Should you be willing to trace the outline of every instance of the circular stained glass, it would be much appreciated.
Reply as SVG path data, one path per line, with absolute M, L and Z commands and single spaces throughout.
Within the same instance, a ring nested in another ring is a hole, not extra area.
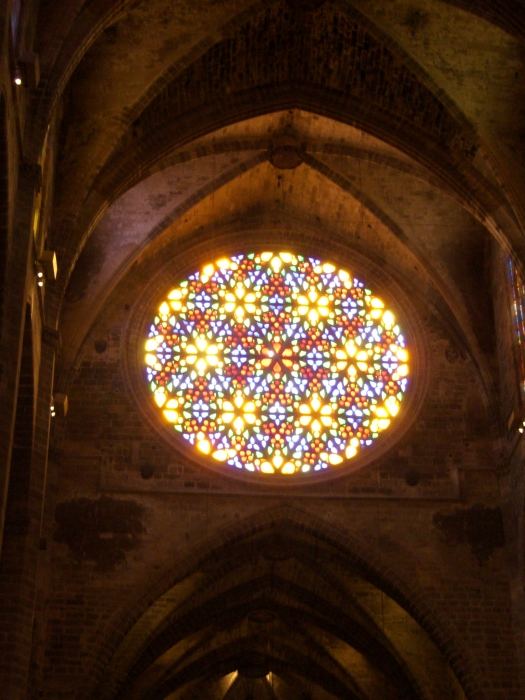
M 294 475 L 332 470 L 368 449 L 399 413 L 409 374 L 409 356 L 403 335 L 393 312 L 386 308 L 384 302 L 348 271 L 317 259 L 285 252 L 246 253 L 214 261 L 188 277 L 167 294 L 151 324 L 145 346 L 147 381 L 155 402 L 168 424 L 201 454 L 223 463 L 228 470 L 269 475 Z

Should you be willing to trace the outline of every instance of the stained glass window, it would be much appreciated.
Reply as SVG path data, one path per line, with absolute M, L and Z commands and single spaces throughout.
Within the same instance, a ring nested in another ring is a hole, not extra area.
M 514 327 L 514 346 L 519 388 L 519 401 L 523 404 L 525 397 L 525 310 L 524 306 L 525 294 L 525 286 L 522 275 L 510 257 L 507 263 L 510 283 L 512 302 L 512 316 Z
M 146 377 L 154 401 L 167 423 L 201 454 L 224 464 L 226 469 L 264 475 L 293 475 L 333 470 L 370 447 L 382 432 L 387 430 L 399 412 L 409 377 L 409 352 L 395 316 L 385 303 L 347 270 L 321 260 L 285 252 L 261 252 L 221 258 L 183 280 L 167 294 L 151 324 L 145 346 Z

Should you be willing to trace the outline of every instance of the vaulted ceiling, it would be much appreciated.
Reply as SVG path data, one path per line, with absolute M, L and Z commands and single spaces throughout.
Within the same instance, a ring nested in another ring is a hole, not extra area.
M 40 107 L 42 113 L 63 98 L 52 235 L 61 256 L 60 295 L 65 294 L 62 328 L 66 368 L 74 359 L 84 337 L 114 287 L 137 262 L 162 250 L 167 242 L 197 234 L 204 240 L 232 221 L 250 221 L 252 231 L 263 225 L 327 230 L 390 271 L 443 316 L 479 368 L 485 386 L 492 384 L 490 314 L 483 278 L 488 266 L 491 240 L 521 251 L 519 171 L 523 167 L 521 121 L 515 105 L 523 103 L 521 46 L 516 37 L 523 20 L 521 10 L 509 5 L 496 25 L 486 20 L 494 13 L 480 3 L 475 16 L 460 5 L 430 0 L 411 2 L 274 2 L 168 3 L 158 0 L 111 3 L 43 3 L 39 16 L 40 57 L 44 86 Z

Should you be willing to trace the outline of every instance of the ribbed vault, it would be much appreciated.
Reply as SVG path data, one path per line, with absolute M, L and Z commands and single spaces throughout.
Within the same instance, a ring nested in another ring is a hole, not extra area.
M 110 663 L 95 697 L 127 699 L 200 698 L 348 698 L 362 699 L 379 697 L 417 699 L 430 697 L 465 698 L 460 686 L 446 658 L 452 658 L 453 643 L 440 648 L 435 644 L 443 637 L 436 621 L 425 616 L 425 630 L 417 619 L 423 612 L 412 605 L 408 610 L 396 593 L 396 584 L 369 570 L 368 564 L 349 550 L 302 524 L 290 512 L 287 517 L 268 514 L 264 526 L 238 528 L 247 531 L 196 558 L 195 564 L 146 609 L 124 637 Z M 466 661 L 455 657 L 456 669 Z
M 66 369 L 73 362 L 83 339 L 113 291 L 137 265 L 154 270 L 173 254 L 175 260 L 182 241 L 214 242 L 220 231 L 239 230 L 239 222 L 245 222 L 245 244 L 251 239 L 257 244 L 257 229 L 292 230 L 298 246 L 305 230 L 316 230 L 320 242 L 329 230 L 350 251 L 358 252 L 380 267 L 387 261 L 402 286 L 412 285 L 411 293 L 426 296 L 429 305 L 444 321 L 465 351 L 472 356 L 486 388 L 494 381 L 486 357 L 493 342 L 487 328 L 488 302 L 477 282 L 486 265 L 490 237 L 471 214 L 425 169 L 393 147 L 361 131 L 329 119 L 298 110 L 287 110 L 245 121 L 210 134 L 177 151 L 156 166 L 156 171 L 114 202 L 87 241 L 68 285 L 63 313 L 64 355 Z M 294 154 L 293 167 L 280 167 L 273 154 L 280 153 Z M 471 301 L 473 288 L 477 295 L 475 305 Z M 479 261 L 474 269 L 472 259 Z

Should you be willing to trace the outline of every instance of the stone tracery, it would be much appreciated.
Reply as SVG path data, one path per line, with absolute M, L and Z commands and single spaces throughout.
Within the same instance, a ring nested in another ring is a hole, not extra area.
M 408 350 L 394 314 L 356 278 L 347 271 L 315 259 L 289 253 L 262 252 L 223 258 L 202 268 L 171 291 L 161 305 L 149 331 L 145 358 L 149 387 L 166 421 L 200 452 L 239 471 L 288 475 L 329 470 L 356 456 L 371 445 L 398 414 L 408 380 Z

